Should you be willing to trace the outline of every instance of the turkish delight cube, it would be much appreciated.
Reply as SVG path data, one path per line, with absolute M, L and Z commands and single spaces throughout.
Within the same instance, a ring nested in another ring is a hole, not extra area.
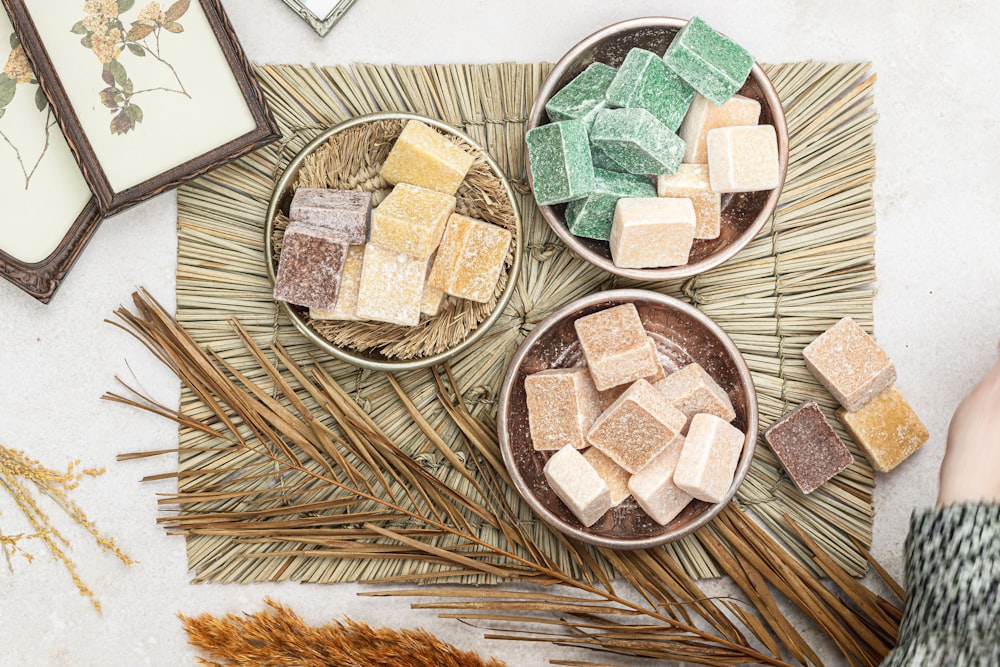
M 765 432 L 764 437 L 792 480 L 803 494 L 809 494 L 841 472 L 853 463 L 853 457 L 815 402 L 807 402 L 777 421 Z
M 928 431 L 907 401 L 893 385 L 855 412 L 842 409 L 837 412 L 837 416 L 863 450 L 874 469 L 880 472 L 890 472 L 920 448 L 929 438 Z
M 408 184 L 398 184 L 372 213 L 371 243 L 427 261 L 438 246 L 449 218 L 454 213 L 456 202 L 455 197 L 433 190 Z
M 630 492 L 645 513 L 660 525 L 667 525 L 694 499 L 691 495 L 677 486 L 674 479 L 677 464 L 684 445 L 684 436 L 677 436 L 666 449 L 630 478 L 628 486 Z
M 715 30 L 699 17 L 694 17 L 673 38 L 663 57 L 667 66 L 696 90 L 716 105 L 721 105 L 740 89 L 747 78 L 753 66 L 753 58 L 745 49 Z
M 624 268 L 644 268 L 677 266 L 687 264 L 693 243 L 697 219 L 692 202 L 685 198 L 656 197 L 652 198 L 623 198 L 617 202 L 610 239 L 610 248 L 612 259 L 616 266 Z
M 593 423 L 601 412 L 599 400 L 588 371 L 584 368 L 553 369 L 531 374 L 525 378 L 525 387 L 529 426 L 533 446 L 536 451 L 561 449 L 566 446 L 582 449 L 587 446 L 586 435 Z
M 745 439 L 745 434 L 727 422 L 711 414 L 698 414 L 692 419 L 674 475 L 674 483 L 695 498 L 712 503 L 718 503 L 724 499 L 732 485 Z
M 709 131 L 721 127 L 758 125 L 762 105 L 758 101 L 739 95 L 735 95 L 720 106 L 715 105 L 701 95 L 696 95 L 678 131 L 678 135 L 686 144 L 684 163 L 707 164 L 707 135 Z
M 681 164 L 676 174 L 670 175 L 662 175 L 657 177 L 657 195 L 661 197 L 686 198 L 691 201 L 695 212 L 696 221 L 694 235 L 694 239 L 715 239 L 721 234 L 721 195 L 713 191 L 711 187 L 708 166 L 701 164 Z
M 364 245 L 350 245 L 348 249 L 335 306 L 332 310 L 310 309 L 309 318 L 316 320 L 357 320 L 357 301 L 362 269 L 364 252 Z
M 780 172 L 776 133 L 772 125 L 749 126 L 716 128 L 707 133 L 708 166 L 712 190 L 719 193 L 761 191 L 776 188 L 780 181 Z
M 494 296 L 499 278 L 512 240 L 512 234 L 502 227 L 454 213 L 449 219 L 428 280 L 429 284 L 453 296 L 478 302 L 487 302 Z
M 348 244 L 329 230 L 302 223 L 291 223 L 284 233 L 273 294 L 274 299 L 306 307 L 331 310 L 335 307 L 348 248 Z
M 365 248 L 356 312 L 359 319 L 379 321 L 414 327 L 419 322 L 420 306 L 426 271 L 426 261 L 369 242 Z
M 586 124 L 580 120 L 568 120 L 535 127 L 526 133 L 525 139 L 528 149 L 529 166 L 532 180 L 532 186 L 536 201 L 540 205 L 548 205 L 566 202 L 592 193 L 594 185 L 594 171 Z
M 637 310 L 634 304 L 628 303 L 605 309 L 577 319 L 574 324 L 584 357 L 596 387 L 600 391 L 631 383 L 639 379 L 655 375 L 660 364 L 658 358 L 651 347 Z
M 584 526 L 590 527 L 600 519 L 612 506 L 610 488 L 579 451 L 570 446 L 566 446 L 554 454 L 545 464 L 543 472 L 549 486 Z
M 608 106 L 614 108 L 642 108 L 648 111 L 671 131 L 677 131 L 695 95 L 695 90 L 668 68 L 661 57 L 649 51 L 639 48 L 634 48 L 629 51 L 606 93 Z
M 802 352 L 807 367 L 812 373 L 833 395 L 847 411 L 855 412 L 895 382 L 896 372 L 892 361 L 882 348 L 851 317 L 846 317 L 811 342 Z
M 474 163 L 474 156 L 425 123 L 410 119 L 397 139 L 380 171 L 380 175 L 392 185 L 405 183 L 438 191 L 448 195 L 454 195 Z
M 737 416 L 728 395 L 698 363 L 692 363 L 672 373 L 654 385 L 671 403 L 687 417 L 686 429 L 695 415 L 701 413 L 712 414 L 730 423 Z

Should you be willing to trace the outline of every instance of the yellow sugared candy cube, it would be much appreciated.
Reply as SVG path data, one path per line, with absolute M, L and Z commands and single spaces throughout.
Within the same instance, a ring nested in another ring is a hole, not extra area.
M 696 216 L 692 202 L 685 198 L 658 197 L 654 198 L 623 198 L 618 201 L 613 220 L 610 241 L 611 256 L 616 266 L 624 268 L 648 268 L 686 265 L 694 239 Z
M 316 320 L 358 320 L 356 311 L 365 247 L 364 245 L 349 245 L 346 257 L 339 291 L 334 309 L 330 310 L 324 310 L 311 308 L 309 312 L 310 318 Z
M 365 248 L 356 312 L 359 319 L 379 321 L 409 326 L 418 324 L 426 270 L 426 261 L 370 243 Z
M 389 154 L 381 170 L 381 176 L 391 184 L 408 183 L 452 195 L 456 192 L 474 162 L 474 157 L 423 122 L 411 120 L 406 125 Z
M 428 263 L 424 288 L 421 301 L 420 310 L 421 313 L 432 317 L 437 315 L 445 295 L 442 289 L 432 286 L 428 280 L 436 257 L 436 253 Z
M 760 103 L 755 100 L 738 95 L 734 96 L 720 106 L 716 106 L 700 95 L 696 95 L 677 133 L 686 142 L 686 150 L 683 162 L 703 164 L 708 162 L 706 137 L 709 131 L 721 127 L 757 125 L 759 120 L 761 109 Z
M 450 295 L 477 302 L 487 302 L 493 296 L 512 238 L 510 232 L 498 226 L 454 213 L 448 221 L 428 282 Z
M 929 438 L 928 431 L 906 400 L 893 385 L 888 389 L 856 411 L 851 413 L 842 408 L 837 413 L 838 417 L 861 447 L 874 469 L 880 472 L 889 472 L 920 448 Z
M 425 188 L 408 184 L 399 184 L 372 213 L 370 242 L 384 248 L 407 254 L 421 260 L 427 261 L 439 244 L 446 225 L 455 208 L 455 197 Z
M 721 195 L 711 190 L 708 166 L 704 164 L 682 164 L 674 175 L 661 175 L 657 177 L 657 193 L 659 197 L 684 198 L 690 199 L 694 208 L 696 220 L 694 239 L 715 239 L 721 234 Z

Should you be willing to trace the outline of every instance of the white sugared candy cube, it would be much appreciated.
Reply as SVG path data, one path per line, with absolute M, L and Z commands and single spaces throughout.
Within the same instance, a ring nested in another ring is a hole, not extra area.
M 610 488 L 584 456 L 571 446 L 566 446 L 554 454 L 545 465 L 543 472 L 550 487 L 580 521 L 583 525 L 590 527 L 612 508 L 612 502 Z
M 770 125 L 719 128 L 709 131 L 707 139 L 709 172 L 712 190 L 722 193 L 770 190 L 778 186 L 780 179 L 777 139 L 774 127 Z
M 665 525 L 674 519 L 692 500 L 692 496 L 675 484 L 675 470 L 684 445 L 684 438 L 678 435 L 666 449 L 643 468 L 631 477 L 628 484 L 629 491 L 643 510 L 657 523 Z
M 680 488 L 699 500 L 716 504 L 723 500 L 732 485 L 745 439 L 744 433 L 716 416 L 708 414 L 698 414 L 692 419 L 674 475 L 674 483 Z
M 686 265 L 694 239 L 697 220 L 693 204 L 689 198 L 656 197 L 652 198 L 624 198 L 619 200 L 616 206 L 610 238 L 610 251 L 615 265 L 624 268 L 647 268 Z

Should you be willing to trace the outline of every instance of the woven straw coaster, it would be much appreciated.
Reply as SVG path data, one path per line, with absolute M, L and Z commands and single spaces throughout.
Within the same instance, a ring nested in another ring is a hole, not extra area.
M 851 316 L 871 331 L 874 270 L 874 111 L 869 64 L 804 63 L 764 66 L 785 106 L 790 140 L 789 176 L 776 214 L 759 237 L 725 265 L 685 282 L 642 284 L 615 278 L 575 257 L 556 240 L 534 206 L 526 186 L 523 147 L 525 114 L 550 66 L 545 64 L 332 67 L 258 66 L 257 72 L 285 139 L 215 171 L 179 189 L 177 317 L 194 338 L 265 388 L 269 386 L 226 320 L 236 316 L 259 344 L 278 340 L 297 361 L 308 362 L 317 352 L 278 311 L 264 267 L 263 230 L 266 206 L 277 175 L 315 134 L 349 117 L 379 111 L 404 110 L 439 118 L 461 129 L 488 149 L 517 187 L 525 228 L 526 253 L 518 290 L 483 344 L 452 361 L 452 369 L 474 413 L 492 419 L 501 377 L 516 346 L 538 321 L 570 300 L 603 289 L 638 286 L 657 290 L 691 302 L 718 322 L 744 352 L 758 390 L 762 429 L 800 402 L 815 399 L 831 417 L 835 401 L 806 371 L 800 350 L 840 317 Z M 857 447 L 832 419 L 855 455 L 856 464 L 810 496 L 800 495 L 763 441 L 737 500 L 780 538 L 811 570 L 815 566 L 783 520 L 788 514 L 851 573 L 861 576 L 868 566 L 851 541 L 871 545 L 873 472 Z M 396 577 L 400 580 L 426 580 L 433 567 L 423 562 L 396 560 L 351 560 L 303 556 L 259 558 L 255 554 L 304 550 L 303 543 L 244 541 L 239 530 L 223 535 L 192 535 L 187 540 L 189 563 L 197 581 L 240 582 L 295 580 L 330 583 Z M 190 450 L 213 445 L 206 435 L 181 429 L 178 485 L 182 493 L 210 483 L 222 499 L 185 507 L 184 512 L 242 509 L 248 497 L 286 503 L 275 490 L 289 481 L 263 471 L 247 453 Z M 458 491 L 470 484 L 422 436 L 381 373 L 362 371 L 332 359 L 321 363 L 403 449 Z M 430 372 L 418 371 L 397 377 L 415 405 L 449 443 L 456 435 L 437 401 Z M 565 546 L 507 489 L 535 543 L 568 573 L 576 568 Z M 664 546 L 695 578 L 718 576 L 720 572 L 694 539 Z M 185 388 L 180 399 L 183 412 L 204 416 L 205 410 Z M 186 476 L 192 471 L 219 470 L 218 476 Z M 484 525 L 480 537 L 489 542 L 498 538 Z

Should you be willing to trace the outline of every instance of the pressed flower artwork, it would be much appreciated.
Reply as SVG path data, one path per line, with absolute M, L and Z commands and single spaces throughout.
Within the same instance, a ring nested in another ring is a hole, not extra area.
M 49 146 L 49 134 L 55 122 L 45 96 L 38 83 L 16 34 L 10 33 L 9 40 L 11 49 L 0 77 L 0 120 L 5 116 L 8 105 L 14 100 L 20 86 L 33 89 L 34 103 L 40 113 L 45 113 L 44 128 L 44 142 L 41 149 L 30 155 L 26 154 L 28 149 L 21 145 L 19 133 L 8 132 L 0 123 L 0 138 L 12 153 L 18 164 L 24 179 L 24 190 L 28 189 L 33 175 L 37 170 Z
M 80 36 L 81 44 L 92 52 L 102 66 L 101 77 L 106 87 L 99 92 L 101 104 L 108 109 L 112 116 L 109 127 L 112 134 L 123 135 L 133 131 L 144 119 L 144 111 L 135 100 L 149 94 L 174 94 L 192 98 L 175 67 L 163 56 L 162 41 L 185 32 L 180 20 L 190 8 L 190 0 L 177 0 L 164 11 L 159 2 L 152 2 L 143 7 L 131 21 L 127 14 L 135 8 L 135 0 L 87 0 L 83 6 L 85 17 L 72 26 L 71 32 Z M 149 85 L 144 87 L 129 76 L 126 64 L 128 59 L 150 58 L 169 72 L 171 81 L 164 85 Z

